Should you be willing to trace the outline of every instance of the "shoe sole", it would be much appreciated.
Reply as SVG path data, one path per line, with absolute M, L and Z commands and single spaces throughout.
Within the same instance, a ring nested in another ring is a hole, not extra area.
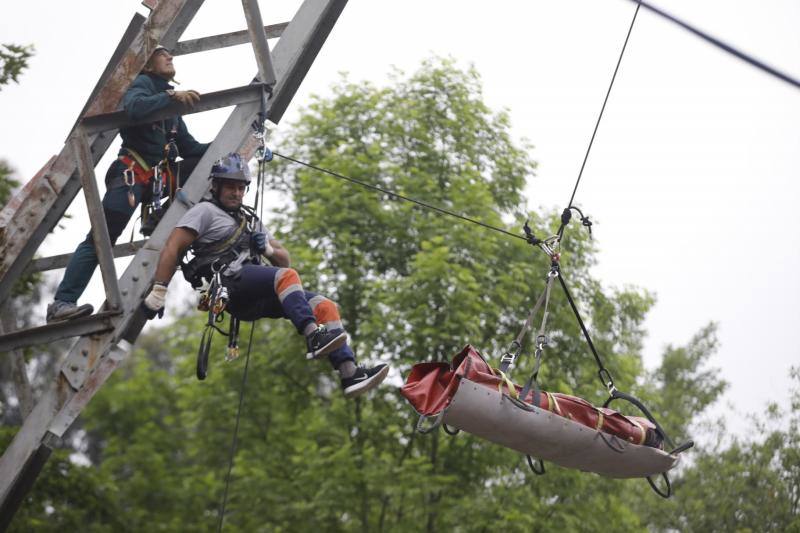
M 352 398 L 365 393 L 381 384 L 389 373 L 389 365 L 386 365 L 377 373 L 370 378 L 353 386 L 344 392 L 345 398 Z
M 90 315 L 94 312 L 92 307 L 86 307 L 82 309 L 83 306 L 81 306 L 71 313 L 65 315 L 52 317 L 46 320 L 46 324 L 50 324 L 70 320 L 79 318 Z
M 308 352 L 306 355 L 307 360 L 319 359 L 335 350 L 344 346 L 347 340 L 347 332 L 343 332 L 327 344 L 315 352 Z

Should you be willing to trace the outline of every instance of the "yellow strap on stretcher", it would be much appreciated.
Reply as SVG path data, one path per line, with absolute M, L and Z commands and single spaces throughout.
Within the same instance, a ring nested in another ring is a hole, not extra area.
M 502 395 L 503 391 L 502 389 L 505 382 L 509 392 L 509 396 L 519 400 L 519 393 L 516 388 L 514 384 L 506 374 L 502 371 L 498 369 L 498 373 L 502 381 L 498 385 L 498 390 Z

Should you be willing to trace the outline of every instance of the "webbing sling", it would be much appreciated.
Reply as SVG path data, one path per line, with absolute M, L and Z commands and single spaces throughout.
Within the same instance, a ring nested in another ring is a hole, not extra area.
M 520 354 L 524 337 L 533 324 L 533 321 L 540 308 L 544 303 L 544 311 L 541 326 L 539 332 L 540 336 L 544 334 L 548 312 L 549 297 L 554 277 L 558 275 L 557 269 L 552 268 L 548 275 L 545 289 L 541 294 L 527 318 L 521 330 L 515 339 L 511 344 L 507 353 L 502 356 L 501 361 L 500 371 L 505 373 L 511 365 Z

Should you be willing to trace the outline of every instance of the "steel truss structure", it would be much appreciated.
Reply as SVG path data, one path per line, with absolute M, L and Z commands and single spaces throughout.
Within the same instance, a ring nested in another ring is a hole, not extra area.
M 346 4 L 346 0 L 305 0 L 290 22 L 265 26 L 256 0 L 241 0 L 248 30 L 180 42 L 180 37 L 202 5 L 204 0 L 146 0 L 142 3 L 151 11 L 148 17 L 135 14 L 64 145 L 0 212 L 0 304 L 7 301 L 15 283 L 26 273 L 65 267 L 69 255 L 32 260 L 47 234 L 52 231 L 80 190 L 84 191 L 107 301 L 97 313 L 88 317 L 9 333 L 8 321 L 4 321 L 5 334 L 0 337 L 0 351 L 24 365 L 18 349 L 70 337 L 79 337 L 62 361 L 54 381 L 37 401 L 16 436 L 0 458 L 0 529 L 5 529 L 37 477 L 55 445 L 116 368 L 127 357 L 146 321 L 139 308 L 150 287 L 160 250 L 178 219 L 207 192 L 208 180 L 204 179 L 213 161 L 230 151 L 241 151 L 249 160 L 255 150 L 250 127 L 264 109 L 268 120 L 278 123 Z M 249 85 L 206 94 L 190 112 L 175 104 L 141 122 L 150 122 L 166 117 L 231 106 L 235 107 L 183 188 L 183 201 L 174 201 L 149 239 L 111 247 L 94 171 L 95 166 L 114 140 L 119 128 L 134 124 L 119 108 L 121 99 L 158 44 L 168 47 L 176 55 L 194 53 L 251 42 L 259 72 Z M 119 279 L 115 270 L 114 257 L 135 255 Z M 278 42 L 271 52 L 267 39 L 278 37 Z

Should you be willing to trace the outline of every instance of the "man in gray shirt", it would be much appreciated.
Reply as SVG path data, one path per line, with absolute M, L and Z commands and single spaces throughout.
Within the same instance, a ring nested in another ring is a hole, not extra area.
M 306 336 L 309 360 L 327 356 L 340 375 L 343 391 L 346 397 L 354 397 L 379 385 L 388 374 L 389 366 L 382 363 L 370 368 L 357 367 L 354 355 L 348 344 L 336 304 L 323 296 L 304 290 L 299 274 L 291 268 L 288 251 L 268 233 L 253 212 L 241 203 L 250 180 L 249 170 L 239 154 L 232 153 L 216 162 L 211 171 L 212 200 L 200 202 L 187 211 L 173 230 L 160 254 L 153 287 L 143 303 L 146 312 L 150 318 L 163 312 L 169 282 L 186 251 L 191 248 L 196 257 L 185 268 L 184 275 L 196 286 L 218 274 L 229 295 L 226 309 L 237 319 L 249 321 L 264 317 L 289 319 L 300 333 Z M 266 257 L 273 266 L 259 264 L 261 255 Z

